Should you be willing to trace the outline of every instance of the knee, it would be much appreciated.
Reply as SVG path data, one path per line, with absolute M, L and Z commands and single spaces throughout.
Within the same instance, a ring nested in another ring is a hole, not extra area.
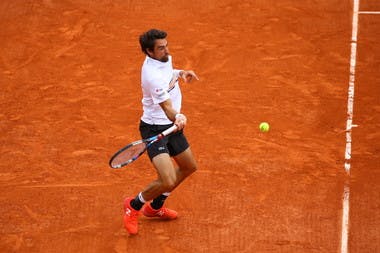
M 192 164 L 186 168 L 185 172 L 187 176 L 188 176 L 197 171 L 197 165 L 198 164 L 194 163 Z
M 169 192 L 173 189 L 175 188 L 176 184 L 176 178 L 175 176 L 173 177 L 168 177 L 164 179 L 161 180 L 161 185 L 163 189 L 163 191 L 168 192 Z
M 189 170 L 189 175 L 197 171 L 197 167 L 195 163 L 194 166 L 192 166 Z

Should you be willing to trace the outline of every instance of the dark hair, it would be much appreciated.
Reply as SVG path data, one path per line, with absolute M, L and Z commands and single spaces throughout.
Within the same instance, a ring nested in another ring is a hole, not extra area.
M 156 29 L 151 29 L 141 35 L 140 34 L 139 40 L 142 52 L 144 52 L 147 56 L 148 54 L 147 49 L 153 50 L 154 48 L 156 38 L 157 39 L 164 39 L 167 37 L 167 33 L 164 31 Z

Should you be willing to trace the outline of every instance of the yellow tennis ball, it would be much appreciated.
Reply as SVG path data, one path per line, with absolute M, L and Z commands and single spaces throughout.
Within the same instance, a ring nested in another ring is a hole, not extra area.
M 268 123 L 266 122 L 262 122 L 261 124 L 260 122 L 259 128 L 261 132 L 268 132 L 270 127 Z

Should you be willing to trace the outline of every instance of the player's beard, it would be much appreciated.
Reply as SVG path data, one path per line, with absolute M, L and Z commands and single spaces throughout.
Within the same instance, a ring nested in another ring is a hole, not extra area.
M 159 61 L 164 62 L 168 62 L 169 58 L 169 54 L 168 54 L 164 56 L 159 59 Z

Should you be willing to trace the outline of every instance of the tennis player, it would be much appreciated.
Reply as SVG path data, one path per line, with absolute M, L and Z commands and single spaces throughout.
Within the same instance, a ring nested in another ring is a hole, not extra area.
M 160 133 L 175 124 L 178 128 L 176 132 L 155 143 L 148 148 L 147 152 L 152 163 L 157 172 L 157 179 L 152 182 L 134 197 L 129 197 L 124 200 L 124 224 L 127 231 L 131 234 L 137 234 L 138 230 L 138 218 L 141 209 L 142 214 L 148 217 L 156 217 L 163 219 L 171 220 L 177 218 L 177 212 L 163 206 L 165 201 L 172 191 L 186 178 L 196 170 L 196 162 L 183 131 L 187 123 L 187 119 L 185 115 L 181 113 L 181 104 L 182 96 L 178 81 L 179 77 L 186 82 L 191 82 L 192 78 L 199 80 L 196 74 L 191 70 L 183 70 L 173 69 L 172 62 L 172 58 L 168 51 L 167 32 L 155 29 L 151 29 L 140 36 L 139 40 L 142 50 L 146 55 L 142 68 L 141 77 L 143 114 L 141 118 L 139 129 L 143 139 L 151 137 Z M 170 157 L 173 157 L 178 167 L 175 167 Z

